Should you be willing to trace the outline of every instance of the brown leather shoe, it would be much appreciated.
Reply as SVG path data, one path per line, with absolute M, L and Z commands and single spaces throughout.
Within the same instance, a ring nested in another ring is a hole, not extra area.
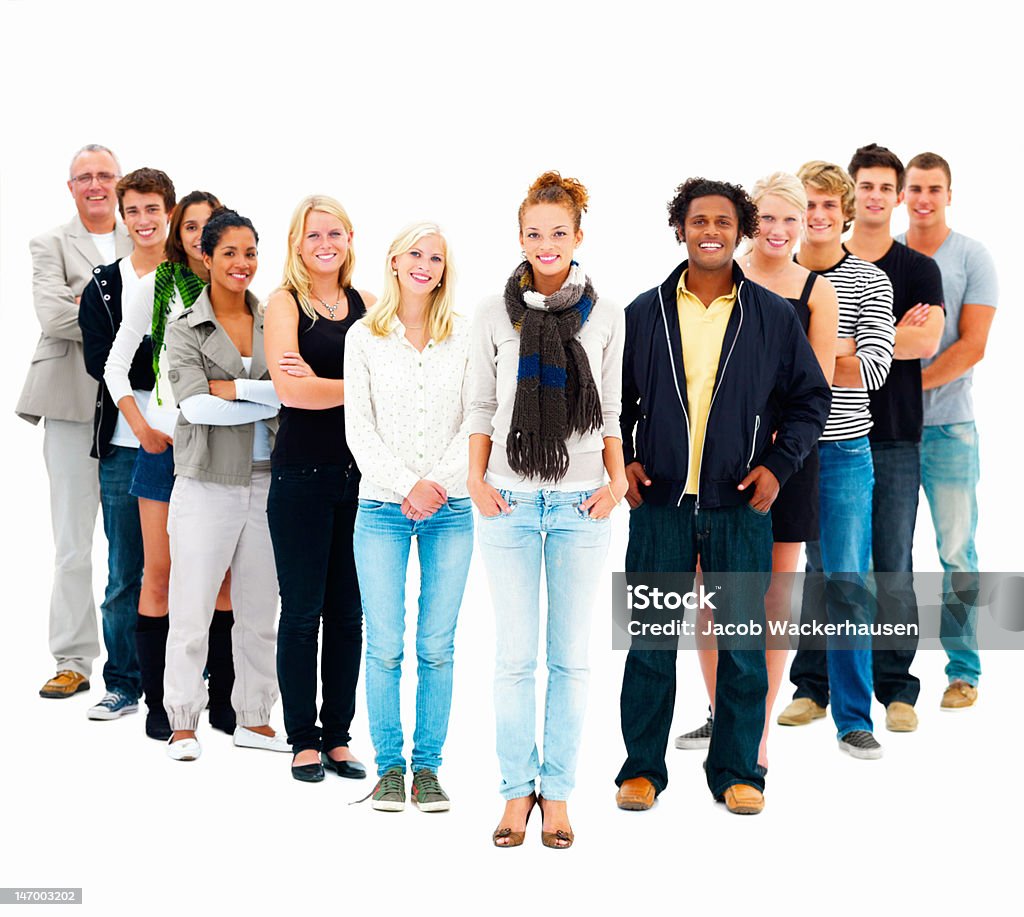
M 918 718 L 913 705 L 903 702 L 891 702 L 886 709 L 886 727 L 889 731 L 900 732 L 912 732 L 918 728 Z
M 760 790 L 750 785 L 736 784 L 727 788 L 722 796 L 730 813 L 743 815 L 758 814 L 764 809 L 764 797 Z
M 620 809 L 637 811 L 648 810 L 653 806 L 656 796 L 656 790 L 651 781 L 643 777 L 626 779 L 621 785 L 616 795 L 616 803 Z
M 943 710 L 954 710 L 968 708 L 974 704 L 978 695 L 977 688 L 962 680 L 958 679 L 949 684 L 943 695 L 940 706 Z
M 88 679 L 83 675 L 77 672 L 65 669 L 58 671 L 56 675 L 47 681 L 39 692 L 40 696 L 46 698 L 64 698 L 69 697 L 79 692 L 89 690 L 90 686 Z

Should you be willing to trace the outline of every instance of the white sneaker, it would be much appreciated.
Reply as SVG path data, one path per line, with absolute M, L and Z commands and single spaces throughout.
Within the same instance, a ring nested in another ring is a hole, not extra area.
M 197 739 L 193 738 L 184 738 L 177 741 L 169 741 L 167 748 L 167 754 L 172 760 L 183 761 L 193 761 L 198 759 L 201 754 L 201 746 Z
M 267 736 L 242 726 L 237 726 L 233 734 L 233 744 L 238 747 L 253 748 L 271 751 L 291 753 L 292 749 L 291 745 L 279 736 Z

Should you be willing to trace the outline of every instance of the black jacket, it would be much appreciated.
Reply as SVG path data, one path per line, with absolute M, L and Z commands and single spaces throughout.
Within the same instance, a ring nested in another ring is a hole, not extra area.
M 115 263 L 95 268 L 90 282 L 82 293 L 78 319 L 82 333 L 85 364 L 89 374 L 98 381 L 92 450 L 90 454 L 96 458 L 111 454 L 110 441 L 116 425 L 118 411 L 103 381 L 104 367 L 122 319 L 122 279 L 119 258 Z M 153 356 L 151 339 L 147 334 L 135 353 L 129 373 L 129 380 L 134 390 L 152 390 L 155 382 L 152 364 Z
M 738 265 L 733 265 L 738 298 L 728 321 L 707 421 L 697 498 L 697 509 L 745 504 L 752 491 L 737 491 L 737 485 L 754 466 L 766 466 L 782 485 L 796 471 L 819 438 L 829 414 L 832 394 L 790 302 L 746 279 Z M 625 462 L 640 461 L 653 484 L 642 493 L 653 504 L 681 503 L 688 474 L 690 448 L 687 391 L 676 299 L 679 278 L 688 265 L 685 261 L 670 274 L 663 284 L 638 296 L 627 308 L 621 422 Z

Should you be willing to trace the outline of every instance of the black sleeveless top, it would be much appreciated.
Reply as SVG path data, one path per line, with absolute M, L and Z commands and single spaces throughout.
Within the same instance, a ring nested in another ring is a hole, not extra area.
M 799 299 L 787 298 L 789 302 L 793 305 L 799 320 L 806 334 L 808 333 L 810 320 L 809 299 L 812 289 L 816 280 L 819 275 L 812 271 L 809 273 L 801 293 Z
M 273 469 L 300 464 L 338 464 L 354 467 L 354 459 L 346 443 L 343 406 L 319 410 L 282 407 L 279 414 L 279 428 L 271 460 Z M 298 333 L 299 353 L 319 378 L 343 379 L 345 338 L 350 327 L 366 313 L 366 308 L 358 292 L 351 288 L 346 290 L 348 313 L 344 320 L 334 321 L 321 317 L 314 321 L 299 307 L 298 312 Z

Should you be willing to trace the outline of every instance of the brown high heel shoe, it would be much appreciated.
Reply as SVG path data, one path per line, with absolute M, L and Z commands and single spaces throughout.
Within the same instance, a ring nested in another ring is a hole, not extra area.
M 572 846 L 574 839 L 574 832 L 570 829 L 566 831 L 561 829 L 551 832 L 547 832 L 542 829 L 541 835 L 542 839 L 542 844 L 547 847 L 555 849 L 567 849 Z M 543 806 L 543 796 L 538 796 L 537 803 L 543 816 L 544 811 Z
M 522 845 L 525 838 L 525 827 L 523 831 L 514 831 L 509 827 L 503 827 L 499 826 L 492 834 L 492 841 L 495 846 L 500 848 L 515 847 Z M 527 812 L 525 824 L 527 824 L 534 808 L 538 801 L 535 794 L 531 793 L 529 798 L 531 799 L 530 807 Z M 507 839 L 505 843 L 498 843 L 502 839 Z

